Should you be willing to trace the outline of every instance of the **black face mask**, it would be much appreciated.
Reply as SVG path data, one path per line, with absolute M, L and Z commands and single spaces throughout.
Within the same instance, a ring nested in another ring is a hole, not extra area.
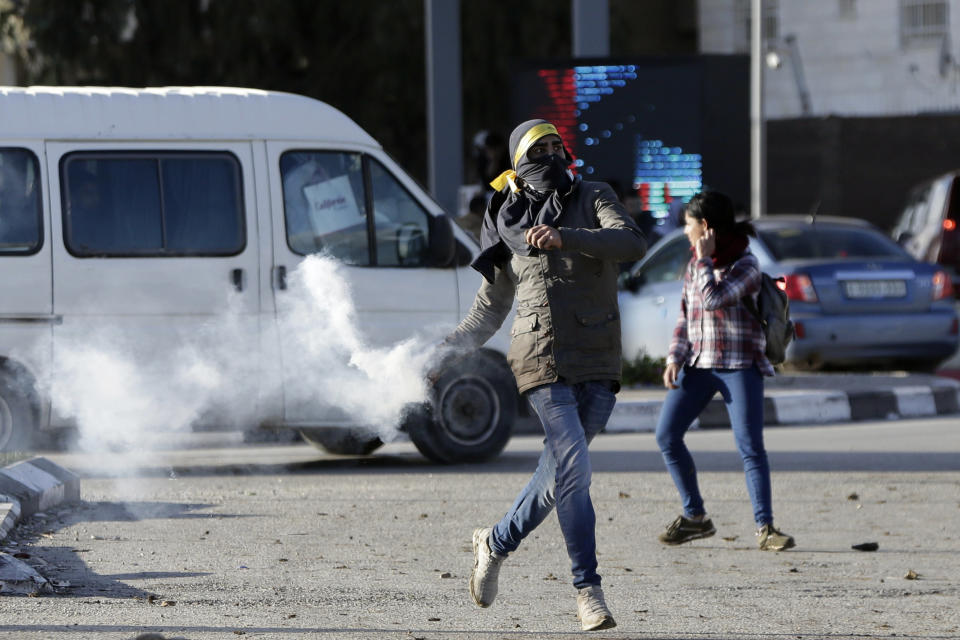
M 554 154 L 535 160 L 526 159 L 518 165 L 517 175 L 537 191 L 566 190 L 571 184 L 571 179 L 567 171 L 568 162 L 563 158 Z

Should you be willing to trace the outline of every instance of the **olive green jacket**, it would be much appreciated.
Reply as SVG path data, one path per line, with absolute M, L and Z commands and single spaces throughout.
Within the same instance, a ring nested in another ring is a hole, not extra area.
M 638 226 L 629 216 L 609 186 L 599 182 L 582 182 L 564 203 L 557 227 L 561 235 L 562 249 L 533 251 L 530 256 L 514 255 L 498 270 L 492 284 L 483 279 L 471 309 L 447 340 L 450 345 L 477 349 L 502 326 L 516 296 L 517 310 L 511 333 L 511 343 L 507 357 L 521 393 L 541 385 L 562 380 L 570 384 L 595 380 L 611 380 L 619 385 L 621 374 L 621 338 L 617 292 L 618 262 L 639 260 L 646 252 L 646 242 Z

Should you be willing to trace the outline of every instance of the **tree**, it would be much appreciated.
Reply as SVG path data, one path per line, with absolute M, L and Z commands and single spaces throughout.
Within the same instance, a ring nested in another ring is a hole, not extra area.
M 0 0 L 0 36 L 4 50 L 14 54 L 24 84 L 133 86 L 220 85 L 287 91 L 317 98 L 342 110 L 380 141 L 401 165 L 424 183 L 426 172 L 426 119 L 424 17 L 423 0 L 273 0 Z M 570 0 L 483 0 L 474 2 L 461 1 L 461 38 L 465 150 L 476 130 L 492 129 L 506 136 L 516 123 L 510 109 L 512 71 L 527 61 L 571 57 Z M 661 52 L 666 43 L 681 42 L 679 50 L 695 48 L 695 38 L 687 32 L 675 36 L 678 13 L 693 13 L 693 0 L 610 0 L 612 56 Z
M 0 22 L 7 50 L 15 51 L 20 76 L 28 84 L 132 86 L 205 85 L 239 86 L 292 92 L 318 98 L 344 111 L 379 140 L 397 160 L 415 175 L 425 175 L 425 91 L 423 13 L 421 0 L 353 0 L 349 2 L 290 0 L 267 2 L 248 0 L 82 0 L 67 3 L 56 0 L 1 0 Z

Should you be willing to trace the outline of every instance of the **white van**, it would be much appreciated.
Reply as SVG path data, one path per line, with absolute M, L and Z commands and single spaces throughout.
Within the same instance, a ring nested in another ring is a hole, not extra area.
M 283 370 L 284 350 L 292 348 L 276 324 L 275 312 L 286 291 L 286 277 L 306 256 L 321 250 L 345 264 L 363 334 L 379 345 L 390 345 L 429 325 L 455 325 L 471 305 L 480 277 L 468 266 L 478 250 L 473 238 L 451 223 L 439 206 L 386 155 L 379 143 L 345 115 L 323 102 L 296 95 L 247 89 L 199 87 L 135 89 L 83 87 L 0 88 L 0 449 L 26 447 L 37 433 L 72 425 L 36 384 L 57 359 L 59 341 L 105 326 L 125 327 L 152 335 L 151 348 L 175 342 L 224 310 L 226 289 L 242 321 L 259 332 L 263 382 L 250 410 L 250 425 L 298 428 L 308 440 L 337 453 L 369 452 L 381 442 L 374 433 L 345 415 L 309 414 L 285 401 L 283 386 L 300 372 Z M 430 407 L 403 424 L 422 453 L 436 461 L 478 461 L 498 454 L 508 440 L 518 405 L 514 382 L 504 358 L 508 338 L 503 330 L 486 348 L 442 377 Z M 317 205 L 309 212 L 303 198 L 331 205 L 329 217 Z

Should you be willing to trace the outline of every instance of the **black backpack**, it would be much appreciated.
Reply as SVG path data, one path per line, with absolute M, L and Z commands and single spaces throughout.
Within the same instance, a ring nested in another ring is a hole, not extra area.
M 785 292 L 777 286 L 777 280 L 765 273 L 761 272 L 761 285 L 755 303 L 752 296 L 748 295 L 744 297 L 745 306 L 759 321 L 766 339 L 766 346 L 765 353 L 770 362 L 775 365 L 784 362 L 787 347 L 795 336 L 795 327 L 789 316 L 789 300 Z

